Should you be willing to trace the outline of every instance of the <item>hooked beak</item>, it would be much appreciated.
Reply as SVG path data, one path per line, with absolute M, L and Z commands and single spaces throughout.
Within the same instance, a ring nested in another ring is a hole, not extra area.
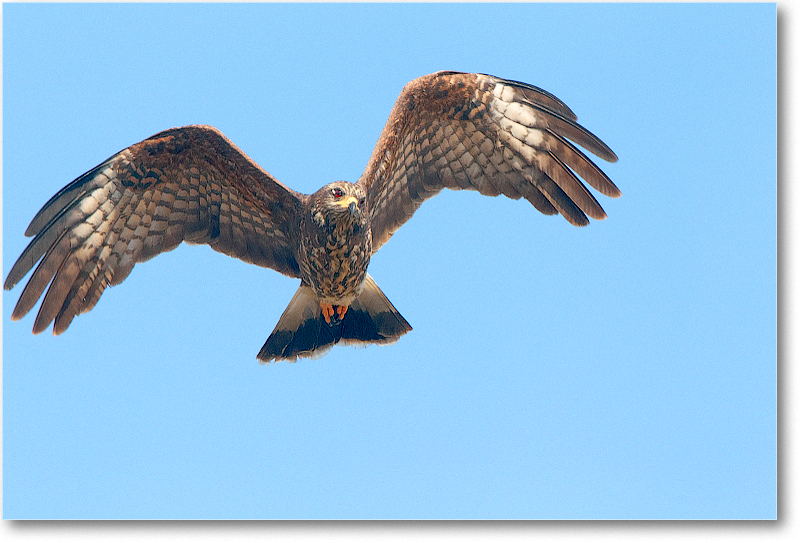
M 335 202 L 343 208 L 347 208 L 351 216 L 355 215 L 359 211 L 358 206 L 358 201 L 355 197 L 351 196 L 338 202 Z

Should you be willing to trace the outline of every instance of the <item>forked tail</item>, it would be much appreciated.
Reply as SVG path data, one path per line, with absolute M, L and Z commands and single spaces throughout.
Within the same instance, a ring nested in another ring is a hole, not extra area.
M 394 343 L 398 338 L 412 329 L 383 293 L 372 278 L 367 273 L 363 291 L 352 303 L 341 321 L 328 324 L 322 314 L 318 299 L 310 287 L 301 284 L 269 337 L 257 356 L 260 361 L 265 362 L 284 360 L 294 361 L 298 358 L 322 356 L 335 345 L 339 343 L 346 345 L 387 344 Z

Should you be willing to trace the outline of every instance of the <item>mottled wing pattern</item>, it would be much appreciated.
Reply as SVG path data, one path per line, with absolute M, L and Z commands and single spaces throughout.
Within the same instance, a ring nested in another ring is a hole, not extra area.
M 536 87 L 487 75 L 452 72 L 439 72 L 410 81 L 402 91 L 360 180 L 367 192 L 372 220 L 373 252 L 378 250 L 424 201 L 438 193 L 443 188 L 476 190 L 487 196 L 503 195 L 516 199 L 523 197 L 544 214 L 561 213 L 572 225 L 587 225 L 588 218 L 601 219 L 606 216 L 604 210 L 578 177 L 606 196 L 616 197 L 621 193 L 611 181 L 575 144 L 608 161 L 616 161 L 617 157 L 603 142 L 577 123 L 575 114 L 556 97 Z
M 174 248 L 183 241 L 208 244 L 214 249 L 247 262 L 274 269 L 289 276 L 299 277 L 296 251 L 300 208 L 304 197 L 282 185 L 250 159 L 217 130 L 207 126 L 190 126 L 163 131 L 116 154 L 60 191 L 35 216 L 25 234 L 34 238 L 11 269 L 4 286 L 8 290 L 23 278 L 35 264 L 40 262 L 22 293 L 11 318 L 19 319 L 30 311 L 49 284 L 34 324 L 34 333 L 42 332 L 53 321 L 56 334 L 64 331 L 75 316 L 94 307 L 105 288 L 122 282 L 137 263 Z

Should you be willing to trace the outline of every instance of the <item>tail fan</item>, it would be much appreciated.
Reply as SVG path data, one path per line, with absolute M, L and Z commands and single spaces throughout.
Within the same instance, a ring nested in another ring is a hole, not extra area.
M 349 345 L 390 344 L 396 342 L 398 338 L 412 329 L 383 293 L 372 278 L 367 274 L 363 291 L 351 304 L 343 319 L 338 322 L 327 323 L 322 314 L 318 299 L 311 288 L 304 285 L 300 286 L 269 337 L 256 358 L 263 362 L 286 360 L 292 362 L 298 358 L 321 357 L 337 344 Z

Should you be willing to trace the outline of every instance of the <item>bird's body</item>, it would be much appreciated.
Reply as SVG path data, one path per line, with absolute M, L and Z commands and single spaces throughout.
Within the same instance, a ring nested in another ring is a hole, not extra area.
M 356 185 L 345 182 L 337 182 L 325 186 L 311 196 L 310 212 L 301 218 L 300 257 L 300 273 L 303 283 L 309 285 L 322 303 L 346 307 L 361 293 L 372 251 L 371 228 L 363 190 Z
M 617 156 L 600 140 L 577 123 L 574 113 L 557 98 L 531 85 L 480 74 L 440 72 L 413 80 L 402 90 L 361 178 L 355 183 L 341 181 L 328 184 L 311 195 L 299 194 L 277 181 L 213 127 L 197 125 L 165 130 L 114 155 L 58 192 L 35 216 L 25 234 L 34 238 L 6 276 L 5 289 L 10 289 L 38 263 L 11 316 L 15 320 L 27 314 L 47 289 L 33 326 L 36 334 L 53 322 L 53 333 L 63 333 L 75 316 L 93 308 L 106 287 L 122 282 L 136 264 L 185 242 L 207 244 L 217 251 L 300 279 L 300 286 L 258 355 L 260 361 L 287 360 L 322 354 L 335 344 L 391 343 L 412 329 L 366 272 L 372 256 L 424 201 L 446 188 L 476 190 L 485 195 L 524 198 L 545 215 L 560 213 L 571 223 L 582 227 L 590 218 L 603 219 L 606 214 L 578 176 L 605 195 L 619 196 L 618 188 L 568 139 L 606 160 L 615 161 Z

